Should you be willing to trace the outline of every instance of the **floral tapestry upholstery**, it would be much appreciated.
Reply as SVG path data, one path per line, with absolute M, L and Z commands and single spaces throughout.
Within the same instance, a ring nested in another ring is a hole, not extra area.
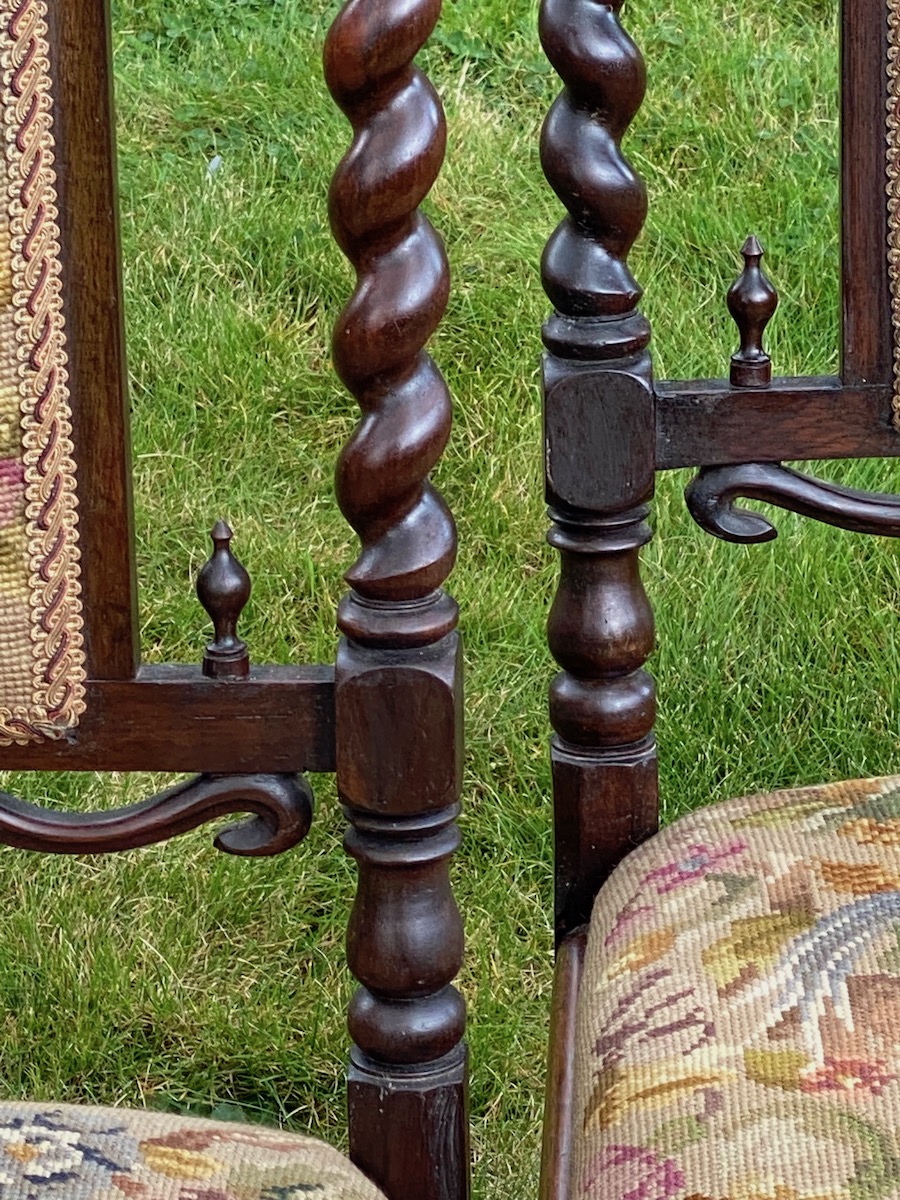
M 871 1200 L 900 1195 L 900 778 L 856 781 L 737 799 L 692 813 L 669 826 L 623 860 L 599 894 L 590 928 L 578 1019 L 572 1200 Z
M 196 1119 L 145 1111 L 46 1104 L 0 1103 L 0 1196 L 5 1200 L 325 1200 L 384 1200 L 383 1194 L 334 1149 L 311 1138 L 250 1125 Z

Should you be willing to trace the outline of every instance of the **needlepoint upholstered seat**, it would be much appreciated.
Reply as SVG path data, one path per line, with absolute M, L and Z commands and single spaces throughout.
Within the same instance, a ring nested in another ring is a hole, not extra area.
M 21 1103 L 0 1105 L 0 1190 L 11 1200 L 50 1200 L 51 1196 L 82 1200 L 119 1200 L 124 1197 L 146 1200 L 361 1200 L 380 1200 L 384 1195 L 338 1151 L 315 1139 L 256 1126 L 181 1117 L 170 1114 L 101 1107 Z
M 900 1123 L 900 951 L 900 778 L 814 787 L 724 802 L 678 820 L 625 859 L 613 872 L 595 908 L 589 935 L 577 1034 L 573 1196 L 814 1197 L 894 1194 L 900 1185 L 897 1133 Z

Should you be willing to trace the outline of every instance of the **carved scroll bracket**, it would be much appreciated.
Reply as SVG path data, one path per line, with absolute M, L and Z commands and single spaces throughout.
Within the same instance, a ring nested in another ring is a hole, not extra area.
M 311 826 L 313 797 L 310 786 L 301 775 L 201 775 L 137 804 L 102 812 L 84 814 L 49 810 L 0 792 L 0 843 L 26 849 L 60 854 L 97 853 L 130 849 L 163 841 L 227 814 L 250 812 L 253 817 L 223 829 L 215 838 L 216 849 L 239 856 L 271 856 L 289 849 L 301 842 Z
M 742 498 L 758 500 L 834 526 L 858 532 L 900 537 L 900 497 L 851 489 L 806 475 L 776 463 L 750 463 L 703 468 L 685 491 L 686 502 L 693 518 L 704 530 L 724 540 L 740 543 L 753 543 L 771 540 L 777 536 L 777 530 L 765 516 L 735 505 L 735 500 Z

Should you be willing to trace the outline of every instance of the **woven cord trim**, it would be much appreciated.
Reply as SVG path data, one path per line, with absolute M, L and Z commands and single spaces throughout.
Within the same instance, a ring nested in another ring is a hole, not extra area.
M 900 429 L 900 3 L 896 0 L 888 0 L 887 105 L 887 185 L 888 207 L 888 260 L 894 336 L 894 377 L 893 420 L 895 428 Z
M 62 305 L 52 126 L 52 105 L 45 1 L 41 0 L 0 0 L 0 97 L 4 144 L 0 167 L 8 203 L 0 221 L 8 226 L 8 249 L 0 242 L 0 253 L 8 251 L 8 263 L 0 263 L 0 275 L 10 273 L 0 304 L 0 383 L 14 385 L 18 393 L 21 461 L 24 480 L 23 545 L 22 607 L 30 609 L 25 641 L 9 637 L 19 629 L 18 614 L 7 605 L 2 618 L 9 628 L 0 630 L 0 656 L 23 657 L 22 688 L 13 669 L 15 703 L 9 703 L 9 686 L 0 706 L 0 745 L 63 737 L 84 710 L 84 664 L 77 536 L 77 507 Z M 13 570 L 22 559 L 10 556 Z

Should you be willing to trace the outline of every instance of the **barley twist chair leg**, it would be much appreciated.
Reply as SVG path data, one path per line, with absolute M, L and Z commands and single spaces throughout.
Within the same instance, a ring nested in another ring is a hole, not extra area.
M 453 519 L 427 478 L 450 434 L 450 398 L 442 376 L 424 348 L 446 307 L 449 275 L 442 242 L 418 208 L 437 176 L 446 144 L 444 118 L 436 93 L 412 61 L 437 21 L 441 1 L 349 0 L 329 32 L 325 54 L 326 77 L 334 98 L 353 124 L 354 140 L 334 176 L 329 204 L 335 237 L 357 270 L 357 287 L 335 326 L 334 366 L 364 413 L 338 464 L 337 489 L 341 509 L 360 537 L 362 552 L 346 576 L 351 589 L 338 610 L 342 639 L 336 667 L 337 784 L 350 824 L 345 846 L 358 862 L 359 882 L 348 934 L 348 962 L 360 985 L 350 1007 L 349 1026 L 353 1042 L 349 1087 L 351 1156 L 395 1200 L 465 1200 L 469 1193 L 465 1005 L 452 983 L 462 961 L 462 923 L 449 883 L 448 862 L 458 843 L 461 748 L 461 664 L 456 605 L 441 589 L 457 553 Z

